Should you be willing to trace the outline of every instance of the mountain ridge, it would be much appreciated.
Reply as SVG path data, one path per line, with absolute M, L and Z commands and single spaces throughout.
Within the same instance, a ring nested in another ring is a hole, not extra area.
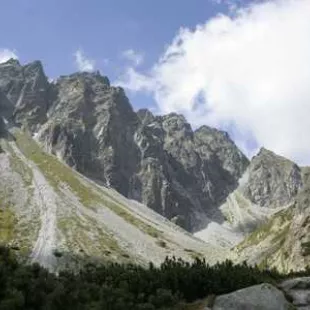
M 249 163 L 227 134 L 205 127 L 193 131 L 183 116 L 173 113 L 161 116 L 154 116 L 151 112 L 147 112 L 147 117 L 141 121 L 142 111 L 135 113 L 122 88 L 110 86 L 108 78 L 101 76 L 99 72 L 80 72 L 61 77 L 49 84 L 41 63 L 37 61 L 23 66 L 17 61 L 11 61 L 0 65 L 0 88 L 14 107 L 13 120 L 34 135 L 44 146 L 47 151 L 56 154 L 62 160 L 83 174 L 117 190 L 124 195 L 139 201 L 190 231 L 196 231 L 203 227 L 217 211 L 217 207 L 223 202 L 227 195 L 237 184 L 239 178 Z
M 236 262 L 246 260 L 252 264 L 277 268 L 282 271 L 301 270 L 310 264 L 310 255 L 308 235 L 310 228 L 309 212 L 310 178 L 309 167 L 301 167 L 287 159 L 263 148 L 249 161 L 232 140 L 226 132 L 205 125 L 193 130 L 183 115 L 172 113 L 165 115 L 155 115 L 147 109 L 134 110 L 122 88 L 111 85 L 109 79 L 98 72 L 78 72 L 49 81 L 40 62 L 36 61 L 23 66 L 14 59 L 0 65 L 0 178 L 5 181 L 0 187 L 0 194 L 3 198 L 0 221 L 8 223 L 1 238 L 14 241 L 14 231 L 24 231 L 27 222 L 34 229 L 27 239 L 20 238 L 31 258 L 53 268 L 59 263 L 51 249 L 58 250 L 62 253 L 82 250 L 82 255 L 93 257 L 104 254 L 106 259 L 134 260 L 143 263 L 156 252 L 152 260 L 158 263 L 169 253 L 190 259 L 196 256 L 209 257 L 210 262 L 231 258 Z M 54 235 L 49 232 L 50 223 L 54 223 Z M 14 192 L 25 198 L 25 202 L 20 202 Z M 183 247 L 182 241 L 183 237 L 190 246 Z M 163 234 L 157 231 L 157 225 L 162 226 Z M 85 240 L 92 240 L 95 246 L 90 246 Z M 34 225 L 28 216 L 35 218 Z M 43 249 L 49 244 L 48 251 Z M 102 241 L 106 237 L 108 244 Z
M 3 183 L 0 188 L 1 205 L 0 220 L 1 227 L 0 240 L 18 251 L 21 257 L 29 257 L 29 261 L 38 262 L 49 270 L 56 271 L 65 268 L 76 268 L 81 262 L 112 261 L 134 262 L 144 265 L 151 261 L 158 266 L 167 256 L 176 255 L 187 260 L 192 260 L 196 257 L 208 256 L 210 260 L 215 262 L 215 258 L 207 245 L 200 240 L 195 238 L 151 210 L 136 202 L 131 201 L 112 190 L 102 187 L 76 172 L 58 160 L 55 156 L 45 153 L 35 141 L 28 135 L 14 127 L 10 131 L 10 139 L 1 139 L 0 144 L 4 152 L 0 154 L 0 174 Z M 81 261 L 72 261 L 72 257 L 79 257 Z M 218 250 L 212 247 L 214 252 Z

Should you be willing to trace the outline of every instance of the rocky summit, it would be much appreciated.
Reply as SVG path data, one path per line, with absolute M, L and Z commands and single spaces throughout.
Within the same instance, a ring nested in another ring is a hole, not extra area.
M 5 226 L 0 235 L 0 239 L 16 248 L 22 248 L 32 259 L 52 268 L 61 264 L 57 261 L 61 256 L 63 265 L 72 260 L 67 253 L 75 253 L 75 257 L 105 257 L 112 260 L 122 259 L 144 263 L 151 259 L 158 264 L 167 255 L 172 254 L 189 259 L 199 256 L 208 258 L 209 262 L 230 258 L 237 262 L 246 261 L 266 267 L 275 267 L 282 271 L 301 270 L 310 264 L 309 214 L 310 168 L 300 167 L 291 161 L 263 148 L 249 161 L 225 132 L 206 126 L 195 129 L 180 114 L 155 115 L 146 109 L 134 111 L 123 89 L 112 85 L 109 80 L 98 72 L 79 72 L 50 81 L 46 76 L 40 60 L 22 66 L 16 59 L 0 64 L 0 192 L 1 202 L 0 223 Z
M 292 270 L 301 270 L 309 265 L 309 230 L 310 226 L 309 217 L 309 200 L 310 188 L 308 167 L 300 167 L 293 162 L 268 150 L 263 148 L 252 159 L 248 167 L 239 181 L 239 185 L 233 192 L 229 194 L 225 202 L 219 208 L 226 221 L 220 224 L 215 222 L 211 223 L 203 230 L 197 233 L 196 236 L 227 248 L 231 249 L 231 258 L 237 262 L 247 261 L 253 264 L 258 264 L 262 267 L 267 268 L 275 267 L 283 272 L 288 272 Z
M 238 181 L 248 165 L 247 159 L 226 133 L 206 126 L 193 130 L 183 116 L 174 113 L 163 116 L 155 116 L 148 110 L 134 111 L 122 88 L 111 86 L 107 77 L 101 76 L 99 72 L 89 73 L 77 73 L 67 76 L 63 76 L 50 83 L 44 73 L 42 64 L 38 61 L 23 66 L 15 59 L 0 65 L 1 114 L 5 117 L 29 132 L 44 146 L 45 150 L 53 154 L 79 172 L 104 185 L 112 188 L 127 197 L 141 202 L 189 231 L 196 231 L 203 228 L 218 212 L 218 208 L 230 192 L 237 187 Z

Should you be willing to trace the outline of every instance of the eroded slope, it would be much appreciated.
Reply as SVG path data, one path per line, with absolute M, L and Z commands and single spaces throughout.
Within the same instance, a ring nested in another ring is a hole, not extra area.
M 226 220 L 222 223 L 212 223 L 195 235 L 201 239 L 220 244 L 224 248 L 231 248 L 230 258 L 237 262 L 247 261 L 253 264 L 258 264 L 264 267 L 275 267 L 282 271 L 299 270 L 305 268 L 310 262 L 309 231 L 310 227 L 309 206 L 310 183 L 309 178 L 309 168 L 300 168 L 294 163 L 265 149 L 261 149 L 259 153 L 253 158 L 243 177 L 239 180 L 239 187 L 227 197 L 226 202 L 219 208 Z
M 102 187 L 76 172 L 58 160 L 55 156 L 45 153 L 31 137 L 18 129 L 13 128 L 8 139 L 1 139 L 1 146 L 4 151 L 0 154 L 1 202 L 0 221 L 7 222 L 5 229 L 1 230 L 0 239 L 25 255 L 51 269 L 57 269 L 68 265 L 73 266 L 84 260 L 93 259 L 145 263 L 152 261 L 156 264 L 162 262 L 167 255 L 192 259 L 197 256 L 204 257 L 210 262 L 214 262 L 219 257 L 224 257 L 223 252 L 195 238 L 150 209 L 134 201 L 129 200 L 113 190 Z

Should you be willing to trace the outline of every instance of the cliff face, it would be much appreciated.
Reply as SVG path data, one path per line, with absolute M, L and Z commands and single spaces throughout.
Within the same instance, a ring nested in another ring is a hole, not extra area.
M 4 100 L 14 106 L 13 117 L 15 122 L 20 123 L 27 127 L 29 129 L 34 131 L 47 120 L 46 115 L 49 104 L 50 94 L 49 95 L 50 86 L 43 70 L 42 64 L 38 61 L 22 66 L 20 65 L 18 61 L 13 59 L 0 65 L 0 91 L 6 96 L 0 101 Z
M 293 198 L 297 195 L 298 191 L 302 186 L 302 173 L 300 168 L 294 163 L 282 157 L 277 155 L 270 151 L 262 148 L 257 155 L 253 157 L 247 173 L 248 178 L 243 188 L 244 195 L 254 203 L 260 206 L 284 206 L 291 202 Z
M 32 262 L 38 262 L 43 266 L 53 271 L 69 268 L 76 271 L 83 263 L 111 261 L 146 265 L 151 261 L 157 265 L 164 261 L 165 257 L 173 254 L 190 262 L 196 257 L 206 257 L 208 262 L 213 263 L 220 257 L 225 257 L 225 252 L 199 240 L 142 204 L 128 199 L 113 190 L 97 184 L 88 179 L 63 163 L 54 156 L 43 151 L 38 143 L 20 129 L 12 127 L 8 129 L 7 136 L 0 139 L 0 244 L 6 244 L 22 258 Z
M 226 219 L 222 226 L 218 227 L 218 236 L 224 236 L 223 229 L 227 229 L 224 244 L 232 247 L 231 258 L 237 262 L 248 261 L 249 263 L 258 264 L 266 268 L 274 267 L 286 273 L 291 270 L 301 270 L 310 264 L 310 241 L 309 237 L 310 227 L 310 212 L 309 205 L 310 183 L 310 171 L 308 167 L 300 167 L 293 162 L 268 150 L 262 148 L 256 156 L 254 156 L 244 174 L 240 180 L 238 188 L 229 194 L 224 204 L 219 208 Z M 202 239 L 210 241 L 213 237 L 210 227 L 198 234 Z
M 127 197 L 140 201 L 159 213 L 190 231 L 200 230 L 212 218 L 220 216 L 218 207 L 238 184 L 238 180 L 248 166 L 248 160 L 238 149 L 226 133 L 204 126 L 194 131 L 182 115 L 172 114 L 161 116 L 154 116 L 148 109 L 134 112 L 124 92 L 121 88 L 111 86 L 109 80 L 98 73 L 77 73 L 67 76 L 62 76 L 53 83 L 49 83 L 44 73 L 41 63 L 37 61 L 24 66 L 20 65 L 17 60 L 11 60 L 0 65 L 0 91 L 3 97 L 1 101 L 12 108 L 6 109 L 6 117 L 21 125 L 25 129 L 31 132 L 44 146 L 46 150 L 56 155 L 62 160 L 78 171 L 91 178 L 116 190 Z
M 89 73 L 77 73 L 49 82 L 45 74 L 41 63 L 37 61 L 24 66 L 14 59 L 0 65 L 0 179 L 0 197 L 5 205 L 13 208 L 11 213 L 0 214 L 0 220 L 16 225 L 19 236 L 28 236 L 23 228 L 33 225 L 33 234 L 40 234 L 32 252 L 46 255 L 38 247 L 44 243 L 37 226 L 40 212 L 52 212 L 52 222 L 57 226 L 51 242 L 72 252 L 80 247 L 90 255 L 100 255 L 105 251 L 113 253 L 114 241 L 110 244 L 88 249 L 88 241 L 95 233 L 100 241 L 102 236 L 121 235 L 118 239 L 122 253 L 134 245 L 142 254 L 144 243 L 152 247 L 147 256 L 158 250 L 158 241 L 163 249 L 160 255 L 165 256 L 172 249 L 185 256 L 198 249 L 200 253 L 205 252 L 204 243 L 192 244 L 191 237 L 182 232 L 180 236 L 177 226 L 172 226 L 169 234 L 177 234 L 177 239 L 157 240 L 158 236 L 164 237 L 165 233 L 158 231 L 154 234 L 153 224 L 163 222 L 170 227 L 171 223 L 160 217 L 158 213 L 207 241 L 208 253 L 213 252 L 222 260 L 231 248 L 230 257 L 235 260 L 274 266 L 284 271 L 302 269 L 310 263 L 310 214 L 309 210 L 310 180 L 310 168 L 302 167 L 264 148 L 249 162 L 226 133 L 206 126 L 193 130 L 184 117 L 174 113 L 162 116 L 154 115 L 146 109 L 134 112 L 122 88 L 111 86 L 107 77 L 101 76 L 99 72 Z M 110 188 L 109 196 L 115 190 L 131 200 L 125 200 L 118 193 L 116 205 L 121 204 L 121 209 L 113 209 L 117 216 L 111 215 L 105 194 L 95 195 L 93 187 L 96 183 Z M 105 206 L 105 218 L 84 210 L 85 205 L 92 207 Z M 127 225 L 130 216 L 130 225 L 138 226 L 154 239 L 146 239 Z M 190 238 L 189 242 L 194 249 L 182 249 L 181 242 L 185 235 Z M 74 237 L 70 229 L 71 223 L 82 235 Z M 23 242 L 30 247 L 34 237 L 30 234 Z M 4 235 L 6 239 L 14 239 L 10 227 Z M 132 239 L 136 237 L 145 240 L 137 247 Z M 150 207 L 140 209 L 138 202 L 132 207 L 133 199 Z M 110 218 L 111 222 L 102 234 L 97 231 L 106 224 Z M 89 235 L 83 235 L 93 224 L 96 230 Z M 147 224 L 139 222 L 149 212 Z M 86 177 L 96 182 L 87 181 L 87 187 L 83 186 Z M 137 259 L 146 261 L 147 257 L 140 255 Z M 44 192 L 51 184 L 53 188 L 48 193 Z M 134 217 L 126 213 L 126 208 L 130 209 Z M 36 219 L 36 223 L 30 223 L 29 218 Z M 46 244 L 49 252 L 53 245 Z M 38 142 L 39 146 L 33 142 L 32 137 Z M 72 169 L 60 163 L 67 163 Z M 49 230 L 41 232 L 49 235 Z M 17 213 L 18 220 L 12 216 Z M 48 181 L 42 180 L 42 174 Z M 114 256 L 118 260 L 119 253 Z

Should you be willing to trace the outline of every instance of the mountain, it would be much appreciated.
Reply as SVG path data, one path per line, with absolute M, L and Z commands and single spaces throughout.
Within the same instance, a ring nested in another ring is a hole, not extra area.
M 189 260 L 197 256 L 206 258 L 209 263 L 228 258 L 240 263 L 244 260 L 265 267 L 277 267 L 280 271 L 299 270 L 309 265 L 310 249 L 309 231 L 310 227 L 309 203 L 310 187 L 310 167 L 301 167 L 287 159 L 263 148 L 249 161 L 236 146 L 227 133 L 204 125 L 194 130 L 182 115 L 171 113 L 167 115 L 155 115 L 146 109 L 134 111 L 122 88 L 111 85 L 109 79 L 98 72 L 79 72 L 49 81 L 39 60 L 23 66 L 16 59 L 0 64 L 0 224 L 1 228 L 0 240 L 51 269 L 74 265 L 86 260 L 99 259 L 145 263 L 151 260 L 158 265 L 166 255 L 176 255 Z
M 254 160 L 249 172 L 250 178 L 244 188 L 244 194 L 253 200 L 253 190 L 256 183 L 256 190 L 261 193 L 255 203 L 264 208 L 269 208 L 274 210 L 272 216 L 266 220 L 252 232 L 247 236 L 245 240 L 234 249 L 237 255 L 240 255 L 251 262 L 259 263 L 264 266 L 276 267 L 280 270 L 284 271 L 295 270 L 300 270 L 309 265 L 309 243 L 309 230 L 310 226 L 309 217 L 310 212 L 309 205 L 310 184 L 309 179 L 310 171 L 308 167 L 299 167 L 294 163 L 269 151 L 262 150 Z M 268 172 L 265 165 L 269 165 Z
M 291 270 L 301 270 L 309 265 L 310 244 L 309 240 L 310 218 L 309 200 L 310 188 L 310 169 L 306 167 L 300 167 L 293 162 L 268 150 L 262 148 L 257 155 L 253 157 L 247 169 L 239 182 L 238 188 L 231 193 L 220 209 L 226 221 L 221 224 L 213 223 L 195 235 L 209 241 L 213 240 L 213 244 L 222 244 L 222 248 L 231 248 L 231 258 L 236 262 L 241 262 L 245 260 L 253 264 L 258 264 L 263 267 L 274 267 L 283 272 L 287 272 Z M 214 237 L 214 230 L 219 234 Z
M 222 183 L 229 188 L 235 187 L 238 177 L 232 176 L 241 172 L 247 160 L 224 133 L 218 132 L 212 137 L 207 127 L 194 132 L 181 115 L 155 116 L 146 111 L 134 112 L 121 88 L 110 86 L 109 80 L 98 73 L 77 73 L 49 82 L 39 61 L 23 66 L 16 59 L 0 64 L 0 181 L 1 208 L 0 213 L 0 241 L 19 252 L 21 257 L 27 257 L 52 270 L 75 266 L 90 260 L 104 260 L 160 264 L 168 254 L 191 260 L 197 257 L 207 257 L 208 262 L 215 262 L 220 257 L 225 257 L 225 251 L 201 241 L 155 212 L 152 208 L 169 218 L 183 218 L 184 226 L 193 229 L 203 223 L 195 220 L 211 211 L 211 206 L 203 207 L 202 199 L 212 201 L 203 191 L 196 199 L 192 189 L 198 190 L 194 177 L 189 178 L 189 172 L 194 171 L 202 180 L 204 171 L 211 170 L 210 177 L 215 177 L 224 171 Z M 223 144 L 222 154 L 232 151 L 232 155 L 245 161 L 239 166 L 216 154 L 216 140 Z M 210 190 L 219 199 L 225 198 L 218 188 Z M 217 164 L 212 168 L 207 167 L 207 155 Z M 230 170 L 225 171 L 220 162 L 225 163 Z M 214 141 L 205 146 L 203 140 Z M 149 208 L 136 201 L 146 202 Z M 205 186 L 211 182 L 204 179 Z M 186 148 L 181 144 L 186 140 Z
M 46 151 L 53 154 L 79 172 L 97 182 L 114 189 L 126 197 L 141 202 L 189 231 L 196 231 L 204 227 L 218 212 L 218 207 L 238 184 L 238 180 L 248 166 L 248 161 L 225 132 L 204 126 L 194 131 L 183 116 L 174 113 L 163 116 L 154 116 L 148 109 L 134 112 L 122 88 L 111 86 L 108 78 L 101 76 L 99 72 L 89 73 L 83 72 L 61 77 L 50 84 L 44 73 L 42 65 L 39 60 L 24 66 L 14 59 L 0 65 L 0 91 L 14 108 L 12 114 L 6 116 L 32 134 L 44 147 Z
M 93 182 L 61 162 L 54 156 L 43 151 L 39 145 L 27 134 L 17 128 L 11 128 L 7 138 L 1 138 L 0 143 L 2 151 L 0 155 L 0 176 L 1 180 L 0 193 L 1 208 L 0 215 L 0 242 L 7 244 L 23 256 L 31 259 L 52 270 L 77 266 L 83 262 L 104 260 L 145 264 L 151 261 L 157 265 L 163 261 L 165 257 L 174 255 L 189 260 L 199 257 L 207 257 L 210 262 L 215 262 L 217 254 L 222 255 L 215 247 L 210 247 L 206 244 L 140 203 L 125 198 L 114 190 L 103 187 Z

